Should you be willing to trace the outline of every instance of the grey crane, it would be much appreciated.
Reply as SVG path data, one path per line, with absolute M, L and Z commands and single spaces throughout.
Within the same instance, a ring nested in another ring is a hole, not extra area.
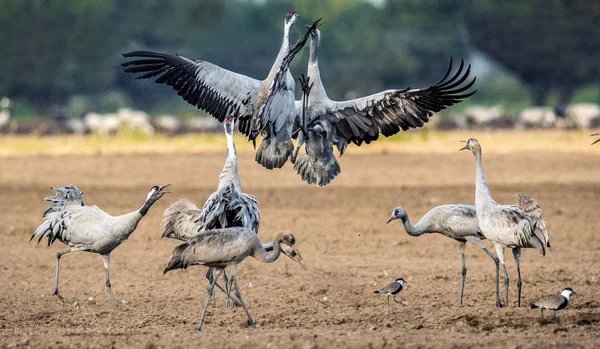
M 209 62 L 189 59 L 185 57 L 145 51 L 138 51 L 127 53 L 122 56 L 133 59 L 122 64 L 125 73 L 144 73 L 136 79 L 156 78 L 155 82 L 172 86 L 184 100 L 212 115 L 221 122 L 229 116 L 239 121 L 238 126 L 239 131 L 254 141 L 259 134 L 263 134 L 263 139 L 256 153 L 256 161 L 268 169 L 281 168 L 285 163 L 293 150 L 291 138 L 292 129 L 296 116 L 294 95 L 295 87 L 294 80 L 287 65 L 284 72 L 285 80 L 282 89 L 278 90 L 275 103 L 265 110 L 264 105 L 275 77 L 285 57 L 291 52 L 289 40 L 291 29 L 298 16 L 295 12 L 288 12 L 285 17 L 283 41 L 276 59 L 267 77 L 262 81 L 229 71 Z M 299 49 L 303 47 L 308 38 L 308 33 L 299 44 Z
M 169 186 L 153 186 L 141 208 L 133 212 L 118 216 L 112 216 L 95 206 L 87 206 L 83 199 L 83 193 L 75 186 L 71 185 L 60 188 L 53 188 L 56 192 L 55 196 L 45 199 L 53 204 L 44 214 L 46 221 L 37 228 L 30 240 L 37 236 L 39 243 L 44 237 L 48 237 L 48 246 L 57 240 L 65 244 L 69 245 L 69 249 L 56 253 L 56 277 L 54 294 L 59 300 L 64 301 L 59 292 L 59 263 L 62 256 L 70 252 L 81 251 L 97 253 L 104 264 L 106 277 L 106 285 L 115 309 L 117 309 L 117 304 L 113 295 L 109 275 L 110 253 L 129 237 L 136 228 L 139 222 L 146 214 L 150 207 L 166 193 L 164 189 Z
M 518 274 L 518 304 L 520 308 L 522 282 L 520 268 L 521 248 L 534 248 L 545 256 L 547 247 L 550 248 L 550 239 L 540 207 L 534 199 L 523 193 L 517 193 L 517 199 L 518 205 L 503 205 L 494 201 L 487 186 L 483 168 L 481 146 L 476 139 L 472 138 L 467 141 L 462 141 L 467 144 L 459 150 L 468 149 L 474 154 L 476 165 L 476 188 L 475 203 L 478 222 L 483 235 L 494 244 L 499 262 L 503 268 L 505 279 L 505 305 L 508 306 L 508 297 L 509 279 L 505 263 L 504 248 L 511 248 L 516 262 Z M 502 307 L 499 297 L 499 267 L 496 263 L 496 306 Z
M 235 296 L 243 308 L 248 318 L 249 325 L 254 327 L 255 325 L 241 296 L 237 279 L 237 265 L 250 256 L 266 263 L 274 262 L 280 255 L 282 243 L 293 249 L 295 248 L 295 239 L 293 235 L 280 232 L 275 234 L 272 242 L 273 250 L 269 252 L 266 251 L 263 244 L 256 233 L 251 229 L 240 227 L 230 227 L 221 229 L 209 230 L 176 247 L 164 269 L 164 273 L 174 269 L 184 269 L 192 265 L 201 265 L 217 269 L 217 273 L 225 272 L 229 277 L 229 282 L 235 289 Z M 218 274 L 213 279 L 208 289 L 207 296 L 201 318 L 196 330 L 201 330 L 209 301 L 212 295 Z
M 163 230 L 162 237 L 172 238 L 186 241 L 207 230 L 229 227 L 243 227 L 251 229 L 258 233 L 260 218 L 257 199 L 252 195 L 242 192 L 241 180 L 238 172 L 237 157 L 233 136 L 235 121 L 231 118 L 226 118 L 224 124 L 225 133 L 227 141 L 227 153 L 224 167 L 219 177 L 219 184 L 217 190 L 209 196 L 201 211 L 195 204 L 187 200 L 180 200 L 174 203 L 164 211 L 162 224 Z M 298 263 L 306 270 L 299 251 L 282 244 L 282 252 L 287 256 Z M 272 244 L 267 243 L 263 246 L 268 252 L 273 249 Z M 209 267 L 207 278 L 212 282 L 213 272 Z M 227 293 L 219 284 L 215 285 Z
M 554 311 L 553 319 L 556 320 L 557 311 L 564 309 L 568 304 L 570 300 L 570 296 L 575 293 L 570 287 L 563 289 L 560 295 L 554 295 L 531 304 L 530 309 L 536 309 L 536 308 L 541 310 L 541 318 L 543 321 L 544 317 L 543 313 L 545 309 Z
M 304 131 L 298 133 L 298 140 L 295 151 L 291 159 L 295 163 L 294 168 L 305 182 L 322 186 L 329 184 L 341 171 L 340 167 L 333 153 L 333 146 L 336 145 L 341 157 L 350 142 L 360 146 L 363 142 L 368 144 L 378 139 L 381 133 L 386 137 L 393 135 L 403 130 L 422 127 L 434 113 L 460 102 L 477 91 L 467 92 L 475 83 L 475 78 L 465 84 L 469 76 L 470 64 L 463 74 L 464 60 L 455 74 L 451 78 L 452 60 L 445 76 L 436 84 L 424 89 L 417 89 L 387 90 L 365 97 L 344 101 L 334 101 L 328 98 L 326 91 L 321 80 L 318 62 L 318 53 L 320 38 L 320 30 L 309 31 L 311 41 L 307 76 L 313 83 L 308 100 L 308 107 L 306 113 L 306 120 L 300 120 Z M 306 154 L 296 161 L 297 153 L 304 143 Z M 296 109 L 301 110 L 302 101 L 296 101 Z
M 424 234 L 430 234 L 437 233 L 453 239 L 458 242 L 462 265 L 461 275 L 462 275 L 459 304 L 462 305 L 464 288 L 467 271 L 464 254 L 466 241 L 480 248 L 498 264 L 498 260 L 484 245 L 482 241 L 485 237 L 481 232 L 478 224 L 475 207 L 476 206 L 463 204 L 451 204 L 438 206 L 433 208 L 429 211 L 414 225 L 411 224 L 407 213 L 405 209 L 401 207 L 397 207 L 393 210 L 392 214 L 387 223 L 397 219 L 401 220 L 407 233 L 411 236 L 420 236 Z

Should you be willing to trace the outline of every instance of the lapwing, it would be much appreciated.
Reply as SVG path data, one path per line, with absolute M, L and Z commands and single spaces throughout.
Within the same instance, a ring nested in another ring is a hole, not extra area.
M 388 305 L 390 305 L 390 296 L 394 295 L 393 296 L 394 301 L 402 304 L 402 301 L 398 301 L 395 299 L 396 295 L 400 293 L 402 291 L 403 287 L 406 282 L 403 278 L 398 278 L 393 282 L 382 288 L 373 292 L 376 294 L 386 294 L 387 296 Z
M 553 319 L 556 320 L 556 315 L 557 311 L 563 309 L 568 305 L 571 295 L 575 293 L 571 288 L 566 288 L 562 290 L 561 295 L 555 295 L 539 301 L 535 303 L 531 304 L 531 309 L 539 308 L 541 311 L 542 319 L 544 318 L 543 313 L 545 309 L 554 311 Z

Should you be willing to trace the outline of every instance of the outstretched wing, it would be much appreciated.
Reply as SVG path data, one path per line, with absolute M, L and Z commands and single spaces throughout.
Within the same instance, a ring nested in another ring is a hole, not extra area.
M 437 84 L 424 89 L 388 90 L 362 98 L 340 102 L 330 101 L 325 117 L 336 127 L 340 136 L 360 146 L 362 142 L 369 143 L 378 139 L 379 135 L 390 136 L 395 134 L 401 130 L 422 127 L 434 113 L 453 105 L 474 94 L 476 91 L 466 92 L 474 85 L 476 78 L 465 84 L 470 74 L 471 66 L 469 65 L 463 74 L 464 60 L 455 74 L 449 78 L 452 67 L 452 59 L 449 68 L 446 74 Z
M 177 56 L 147 51 L 136 51 L 122 55 L 132 59 L 122 64 L 125 73 L 141 73 L 136 79 L 156 78 L 155 83 L 164 84 L 172 87 L 185 100 L 192 105 L 209 113 L 221 122 L 229 115 L 238 120 L 238 130 L 248 137 L 250 130 L 250 122 L 253 111 L 253 106 L 257 99 L 260 81 L 222 68 L 209 62 L 198 60 L 192 60 L 182 56 Z

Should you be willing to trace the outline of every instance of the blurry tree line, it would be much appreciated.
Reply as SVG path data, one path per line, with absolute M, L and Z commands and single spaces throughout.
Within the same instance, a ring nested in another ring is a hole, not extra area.
M 296 41 L 305 31 L 304 26 L 323 16 L 320 64 L 324 82 L 332 99 L 352 98 L 388 88 L 423 87 L 437 82 L 446 71 L 450 57 L 467 59 L 481 53 L 487 59 L 475 61 L 474 72 L 486 72 L 476 65 L 492 61 L 492 73 L 479 78 L 474 102 L 491 103 L 529 97 L 529 103 L 542 104 L 549 103 L 548 96 L 556 95 L 554 103 L 567 103 L 579 89 L 588 86 L 598 87 L 600 68 L 600 1 L 572 0 L 469 0 L 326 0 L 228 0 L 0 0 L 0 96 L 7 95 L 28 106 L 36 113 L 45 115 L 52 106 L 67 105 L 78 99 L 98 111 L 127 105 L 156 112 L 192 111 L 170 88 L 136 80 L 132 76 L 121 72 L 122 53 L 141 49 L 185 55 L 190 58 L 207 60 L 228 69 L 260 79 L 265 77 L 272 64 L 282 40 L 284 14 L 291 9 L 302 15 L 293 30 L 292 41 Z M 306 53 L 291 66 L 295 76 L 306 70 Z

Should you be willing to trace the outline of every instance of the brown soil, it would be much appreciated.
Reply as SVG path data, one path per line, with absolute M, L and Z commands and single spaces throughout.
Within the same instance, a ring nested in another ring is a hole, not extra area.
M 494 263 L 473 245 L 467 248 L 468 271 L 464 305 L 459 308 L 460 258 L 456 242 L 442 236 L 409 237 L 398 222 L 384 224 L 393 208 L 402 204 L 415 222 L 431 207 L 445 203 L 473 203 L 474 194 L 474 166 L 472 156 L 466 152 L 428 155 L 402 153 L 347 155 L 341 158 L 342 173 L 328 188 L 304 185 L 287 164 L 283 170 L 267 171 L 253 162 L 253 153 L 243 152 L 239 163 L 245 191 L 255 194 L 261 204 L 261 238 L 268 241 L 276 230 L 293 230 L 309 270 L 305 271 L 285 257 L 273 264 L 263 264 L 250 258 L 239 267 L 241 291 L 258 326 L 248 329 L 242 309 L 225 309 L 223 294 L 218 294 L 218 309 L 209 309 L 203 332 L 194 332 L 203 305 L 207 284 L 202 267 L 162 274 L 162 269 L 177 241 L 160 239 L 161 212 L 173 201 L 185 196 L 200 205 L 216 187 L 224 156 L 223 152 L 180 155 L 126 155 L 5 158 L 1 160 L 0 209 L 3 224 L 0 228 L 0 347 L 199 347 L 206 348 L 237 347 L 309 348 L 354 347 L 472 347 L 480 345 L 506 347 L 600 346 L 600 239 L 595 238 L 600 196 L 600 164 L 596 154 L 527 152 L 486 155 L 484 159 L 493 196 L 501 203 L 514 203 L 513 192 L 523 191 L 536 198 L 544 210 L 552 240 L 552 249 L 545 258 L 532 249 L 523 253 L 523 307 L 516 308 L 516 267 L 507 250 L 511 287 L 510 308 L 494 308 Z M 66 254 L 61 263 L 61 291 L 67 302 L 63 304 L 52 296 L 56 252 L 66 248 L 58 242 L 49 247 L 28 240 L 47 204 L 40 199 L 52 193 L 47 186 L 75 183 L 85 192 L 86 200 L 113 214 L 129 212 L 141 205 L 151 185 L 173 183 L 172 192 L 153 206 L 130 239 L 112 253 L 111 277 L 116 299 L 128 302 L 114 312 L 105 289 L 102 263 L 91 253 Z M 558 292 L 564 287 L 571 287 L 577 292 L 568 308 L 559 314 L 559 323 L 541 323 L 538 311 L 527 309 L 530 302 Z M 387 305 L 385 297 L 372 292 L 398 277 L 408 280 L 403 296 L 406 305 Z

